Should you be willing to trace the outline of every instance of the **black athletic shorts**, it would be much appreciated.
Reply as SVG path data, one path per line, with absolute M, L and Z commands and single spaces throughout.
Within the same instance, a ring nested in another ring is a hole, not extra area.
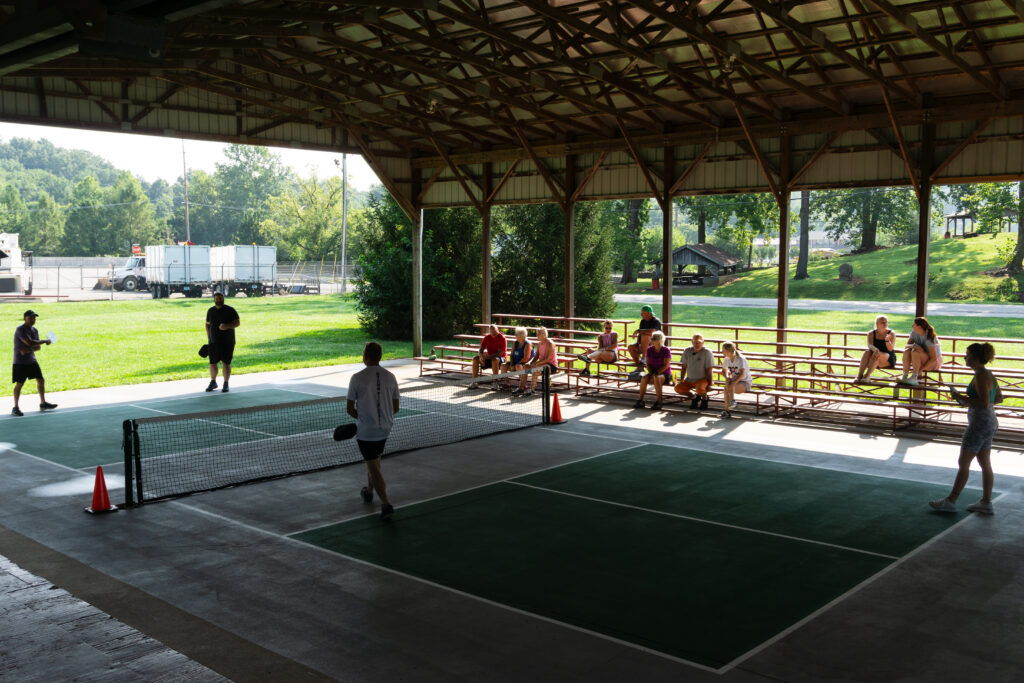
M 369 441 L 356 439 L 360 451 L 365 461 L 371 461 L 381 457 L 385 448 L 386 440 L 374 441 Z
M 211 344 L 209 347 L 209 355 L 208 360 L 211 365 L 215 365 L 219 362 L 230 364 L 233 358 L 234 344 L 220 345 L 222 344 Z
M 17 384 L 24 382 L 29 379 L 42 379 L 43 377 L 40 367 L 37 362 L 29 364 L 12 364 L 12 383 Z

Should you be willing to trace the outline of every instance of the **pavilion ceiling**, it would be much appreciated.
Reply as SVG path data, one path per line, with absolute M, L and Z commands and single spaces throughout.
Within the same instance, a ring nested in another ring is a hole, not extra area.
M 935 146 L 934 165 L 953 179 L 1021 177 L 1024 133 L 1024 3 L 1020 0 L 903 1 L 889 0 L 702 0 L 611 2 L 433 0 L 388 3 L 272 0 L 149 2 L 145 0 L 61 2 L 0 3 L 0 119 L 353 152 L 365 154 L 391 189 L 412 203 L 434 205 L 655 194 L 879 183 L 913 183 L 924 145 Z M 788 145 L 793 156 L 788 175 L 782 158 Z M 988 159 L 999 146 L 1003 160 Z

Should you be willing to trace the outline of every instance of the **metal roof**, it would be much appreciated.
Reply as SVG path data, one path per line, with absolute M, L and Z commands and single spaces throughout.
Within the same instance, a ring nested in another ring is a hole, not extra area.
M 740 265 L 742 260 L 717 247 L 710 244 L 705 243 L 703 244 L 690 244 L 684 245 L 673 250 L 672 254 L 674 264 L 676 261 L 676 257 L 684 252 L 692 252 L 698 256 L 697 262 L 701 264 L 707 264 L 722 267 L 728 267 Z M 661 264 L 661 258 L 652 261 L 656 264 Z
M 362 153 L 405 207 L 573 200 L 846 186 L 1024 178 L 1024 7 L 1019 0 L 904 1 L 900 0 L 696 0 L 618 3 L 553 0 L 429 0 L 390 3 L 262 0 L 90 0 L 73 3 L 0 1 L 0 118 L 10 121 Z

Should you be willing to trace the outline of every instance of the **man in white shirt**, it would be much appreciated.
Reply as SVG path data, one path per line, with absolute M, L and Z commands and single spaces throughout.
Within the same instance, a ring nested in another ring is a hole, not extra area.
M 372 502 L 375 490 L 382 502 L 380 515 L 383 520 L 389 518 L 394 510 L 387 496 L 386 484 L 381 471 L 380 459 L 384 451 L 386 442 L 394 423 L 394 414 L 399 411 L 399 391 L 396 378 L 391 372 L 381 367 L 382 346 L 375 342 L 368 342 L 364 348 L 363 359 L 366 368 L 353 375 L 349 384 L 346 407 L 347 413 L 357 421 L 356 441 L 368 469 L 368 485 L 360 491 L 365 504 Z

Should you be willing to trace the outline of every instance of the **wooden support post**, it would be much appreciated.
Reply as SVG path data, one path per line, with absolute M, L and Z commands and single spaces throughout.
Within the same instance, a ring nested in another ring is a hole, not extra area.
M 423 230 L 423 209 L 419 206 L 415 206 L 410 216 L 412 227 L 412 330 L 413 353 L 414 357 L 422 356 L 423 329 L 422 322 Z M 410 164 L 412 172 L 412 186 L 411 197 L 419 197 L 421 181 L 421 171 L 414 164 Z
M 491 219 L 491 204 L 488 200 L 493 190 L 492 162 L 483 162 L 483 178 L 484 202 L 480 209 L 482 228 L 482 269 L 481 292 L 481 322 L 491 323 L 491 254 L 492 246 L 490 217 Z
M 664 192 L 660 202 L 663 215 L 662 256 L 662 304 L 661 319 L 663 323 L 670 323 L 672 318 L 672 301 L 674 266 L 672 259 L 673 248 L 672 241 L 673 236 L 672 225 L 672 201 L 669 183 L 675 177 L 674 166 L 674 148 L 667 145 L 664 149 L 664 167 L 663 178 Z
M 920 317 L 926 316 L 929 290 L 930 228 L 930 198 L 932 186 L 931 176 L 934 163 L 935 125 L 926 121 L 923 127 L 923 133 L 919 163 L 919 172 L 918 205 L 919 211 L 916 297 L 915 316 Z
M 792 138 L 784 133 L 781 137 L 780 186 L 776 198 L 779 210 L 779 251 L 777 315 L 776 323 L 777 331 L 777 354 L 786 354 L 788 318 L 789 275 L 790 215 L 790 179 L 792 175 Z
M 564 316 L 566 316 L 565 329 L 572 329 L 572 321 L 568 319 L 575 316 L 575 203 L 571 200 L 576 186 L 576 159 L 574 155 L 566 156 L 566 163 L 564 189 L 565 202 L 562 207 L 565 218 L 564 289 Z

